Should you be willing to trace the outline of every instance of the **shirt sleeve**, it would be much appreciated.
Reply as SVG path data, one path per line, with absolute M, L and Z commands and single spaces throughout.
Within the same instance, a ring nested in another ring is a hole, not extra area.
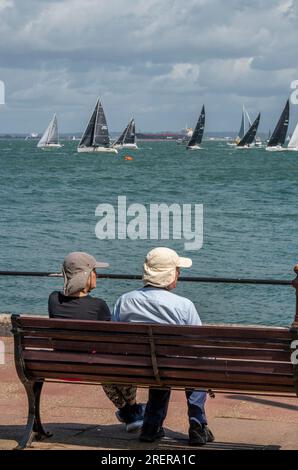
M 190 300 L 188 311 L 187 313 L 186 324 L 191 325 L 197 326 L 201 326 L 202 324 L 200 317 L 193 303 Z
M 48 314 L 51 319 L 53 313 L 52 308 L 52 294 L 50 294 L 48 300 Z
M 121 302 L 121 298 L 119 298 L 116 302 L 114 307 L 112 317 L 112 321 L 116 322 L 120 322 L 120 312 Z
M 98 320 L 105 321 L 110 321 L 111 319 L 111 313 L 109 308 L 106 302 L 102 301 L 100 307 L 99 311 L 98 312 Z

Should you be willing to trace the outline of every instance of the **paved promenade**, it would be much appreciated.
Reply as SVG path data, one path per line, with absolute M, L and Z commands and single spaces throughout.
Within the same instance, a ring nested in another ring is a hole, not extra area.
M 41 408 L 42 420 L 46 429 L 53 433 L 53 437 L 45 441 L 33 444 L 33 449 L 95 449 L 99 450 L 124 449 L 159 449 L 163 451 L 183 449 L 192 449 L 188 446 L 187 433 L 188 429 L 186 405 L 183 392 L 173 391 L 167 419 L 165 423 L 166 437 L 158 442 L 147 444 L 138 442 L 137 434 L 128 434 L 115 417 L 113 406 L 106 397 L 99 386 L 56 384 L 45 384 L 42 396 Z M 207 410 L 209 425 L 216 437 L 216 441 L 200 449 L 298 449 L 298 399 L 224 394 L 217 394 L 215 399 L 208 399 Z M 6 364 L 0 366 L 0 450 L 13 449 L 22 435 L 27 415 L 27 407 L 25 391 L 16 374 L 13 361 L 13 338 L 0 338 L 6 346 Z M 147 393 L 146 389 L 140 389 L 138 398 L 142 403 L 146 401 Z

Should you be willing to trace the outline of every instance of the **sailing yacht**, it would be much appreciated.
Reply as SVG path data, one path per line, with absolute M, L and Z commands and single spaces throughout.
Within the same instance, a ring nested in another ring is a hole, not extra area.
M 240 141 L 241 141 L 248 130 L 251 127 L 252 123 L 248 112 L 244 106 L 243 104 L 242 109 L 242 116 L 240 128 L 237 136 L 234 142 L 228 142 L 227 145 L 232 146 L 237 146 Z
M 59 143 L 58 125 L 57 118 L 57 117 L 55 113 L 47 128 L 39 141 L 37 145 L 38 148 L 59 148 L 63 146 Z
M 136 121 L 132 118 L 120 136 L 112 145 L 112 147 L 118 149 L 125 148 L 134 149 L 138 149 L 136 141 L 135 122 Z
M 257 117 L 243 137 L 239 142 L 238 141 L 237 147 L 242 148 L 250 148 L 255 145 L 254 143 L 259 124 L 260 120 L 260 112 Z
M 289 103 L 289 99 L 288 99 L 284 108 L 277 124 L 270 138 L 266 148 L 267 151 L 282 151 L 284 150 L 283 146 L 285 142 L 289 123 L 289 114 L 290 108 Z
M 205 123 L 205 108 L 203 104 L 203 106 L 200 115 L 195 128 L 192 135 L 189 140 L 187 146 L 186 145 L 187 150 L 197 150 L 201 149 L 200 145 L 202 141 L 204 131 Z
M 293 151 L 298 151 L 298 122 L 296 126 L 296 127 L 289 142 L 287 149 Z
M 118 153 L 117 149 L 110 146 L 110 141 L 107 123 L 106 120 L 102 105 L 98 98 L 94 110 L 91 116 L 87 126 L 83 134 L 78 146 L 77 151 L 87 153 L 95 152 Z

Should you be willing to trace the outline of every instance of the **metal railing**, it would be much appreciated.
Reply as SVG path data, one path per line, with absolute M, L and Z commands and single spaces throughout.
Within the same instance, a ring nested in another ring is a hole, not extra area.
M 296 293 L 296 309 L 294 321 L 292 325 L 292 328 L 298 329 L 298 264 L 294 267 L 294 271 L 297 277 L 293 280 L 269 279 L 239 278 L 213 277 L 190 276 L 188 277 L 179 276 L 179 281 L 184 282 L 211 283 L 243 284 L 260 285 L 281 285 L 294 286 Z M 0 276 L 19 276 L 38 277 L 61 278 L 63 273 L 40 271 L 0 271 Z M 143 276 L 135 274 L 97 274 L 97 278 L 102 279 L 127 280 L 141 280 Z

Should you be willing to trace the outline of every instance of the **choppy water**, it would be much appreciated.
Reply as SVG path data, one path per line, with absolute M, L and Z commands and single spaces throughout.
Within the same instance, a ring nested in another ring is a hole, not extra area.
M 124 151 L 117 156 L 107 154 L 97 155 L 76 153 L 76 142 L 65 142 L 63 149 L 47 151 L 37 149 L 35 141 L 0 140 L 0 270 L 58 270 L 65 255 L 70 251 L 85 250 L 110 263 L 110 273 L 140 273 L 144 256 L 149 249 L 158 244 L 170 246 L 193 259 L 193 267 L 183 274 L 209 276 L 253 277 L 293 279 L 293 265 L 298 261 L 297 239 L 298 215 L 297 201 L 298 154 L 294 152 L 269 153 L 263 149 L 237 150 L 228 146 L 223 142 L 205 142 L 200 152 L 190 152 L 172 142 L 153 142 L 141 143 L 142 149 L 137 152 L 128 151 L 134 157 L 134 161 L 124 161 Z M 116 204 L 118 195 L 126 195 L 128 204 L 136 202 L 145 204 L 154 203 L 204 204 L 204 244 L 202 250 L 185 253 L 183 240 L 157 242 L 148 240 L 132 240 L 98 241 L 94 231 L 96 223 L 95 207 L 102 202 Z M 198 306 L 203 322 L 237 322 L 288 325 L 294 318 L 294 291 L 291 287 L 209 284 L 188 284 L 179 285 L 178 293 L 190 297 Z M 61 280 L 41 278 L 0 278 L 1 292 L 0 311 L 46 313 L 48 292 L 61 285 Z M 111 307 L 117 296 L 139 284 L 132 281 L 117 281 L 101 280 L 94 294 L 104 297 Z

